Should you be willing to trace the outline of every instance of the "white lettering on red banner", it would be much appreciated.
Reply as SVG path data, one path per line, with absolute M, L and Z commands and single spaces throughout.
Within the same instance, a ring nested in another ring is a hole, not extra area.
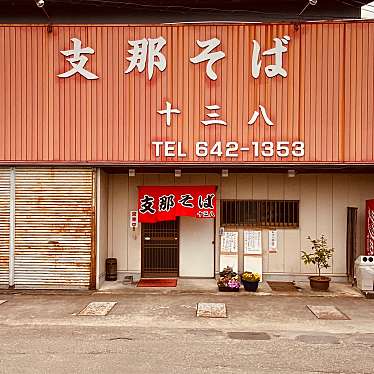
M 143 186 L 138 188 L 138 202 L 139 222 L 152 223 L 162 221 L 166 221 L 175 220 L 177 216 L 189 216 L 199 218 L 215 218 L 216 214 L 216 186 Z

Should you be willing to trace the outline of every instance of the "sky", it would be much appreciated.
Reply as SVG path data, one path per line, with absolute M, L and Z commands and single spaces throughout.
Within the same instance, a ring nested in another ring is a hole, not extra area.
M 362 6 L 361 18 L 374 18 L 374 1 L 363 7 Z

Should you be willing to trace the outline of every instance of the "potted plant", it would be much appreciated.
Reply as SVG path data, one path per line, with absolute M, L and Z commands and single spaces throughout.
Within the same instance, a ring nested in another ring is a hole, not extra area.
M 251 292 L 256 292 L 260 281 L 261 277 L 259 273 L 245 272 L 243 272 L 241 276 L 241 280 L 245 290 Z
M 331 278 L 326 276 L 321 276 L 321 269 L 330 267 L 328 260 L 332 257 L 334 250 L 333 248 L 328 248 L 327 241 L 323 233 L 319 239 L 313 239 L 309 236 L 306 238 L 310 240 L 312 247 L 312 253 L 307 253 L 303 250 L 301 258 L 306 265 L 311 263 L 317 266 L 318 272 L 318 276 L 309 276 L 310 285 L 313 290 L 324 291 L 328 290 Z
M 228 266 L 228 267 L 224 268 L 222 272 L 220 272 L 220 276 L 217 282 L 218 287 L 219 291 L 228 292 L 238 292 L 240 287 L 240 279 L 239 275 L 235 272 L 234 273 L 232 268 Z

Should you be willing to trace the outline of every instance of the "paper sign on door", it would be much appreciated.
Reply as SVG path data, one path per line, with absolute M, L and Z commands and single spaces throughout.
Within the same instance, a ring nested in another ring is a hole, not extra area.
M 235 253 L 235 255 L 238 251 L 238 232 L 231 232 L 225 231 L 221 237 L 221 252 L 226 253 Z
M 269 253 L 276 253 L 277 251 L 277 232 L 276 230 L 272 230 L 268 232 L 268 237 L 269 249 Z
M 244 231 L 244 254 L 262 254 L 261 233 L 261 231 Z

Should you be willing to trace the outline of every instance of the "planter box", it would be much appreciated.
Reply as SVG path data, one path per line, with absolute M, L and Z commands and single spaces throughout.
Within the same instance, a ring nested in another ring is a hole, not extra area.
M 324 276 L 318 277 L 320 276 L 310 276 L 309 278 L 310 282 L 310 286 L 312 290 L 319 291 L 328 291 L 329 286 L 331 279 L 331 278 Z
M 222 292 L 239 292 L 239 288 L 233 288 L 222 286 L 218 286 L 219 291 Z
M 242 283 L 243 285 L 245 290 L 249 292 L 256 292 L 258 288 L 259 282 L 250 282 L 243 280 L 242 279 Z

